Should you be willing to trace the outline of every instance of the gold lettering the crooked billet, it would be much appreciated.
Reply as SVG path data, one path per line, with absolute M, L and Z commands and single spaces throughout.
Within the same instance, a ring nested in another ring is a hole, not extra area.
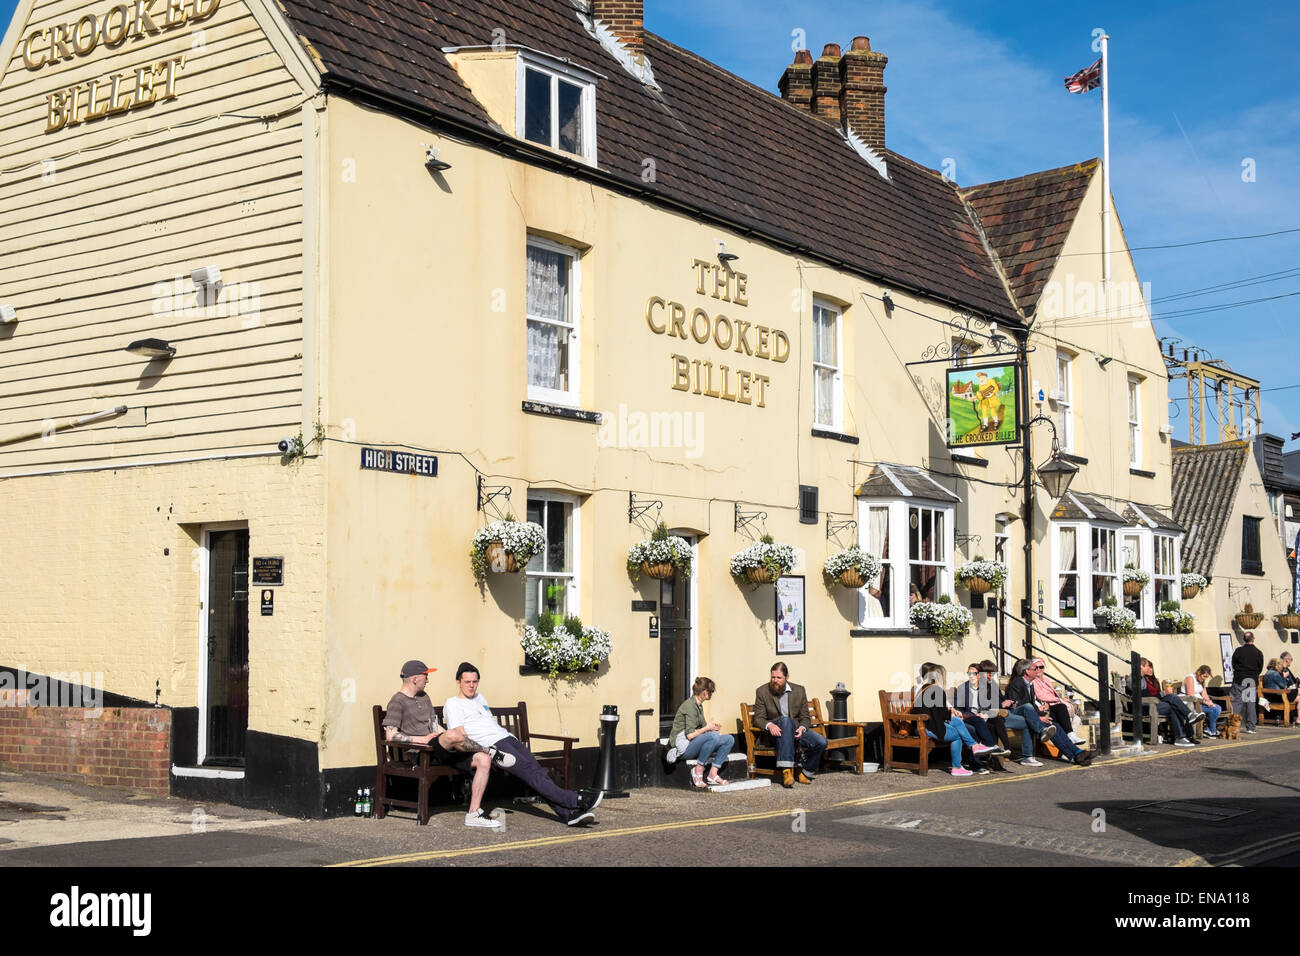
M 109 77 L 97 78 L 74 87 L 52 93 L 48 96 L 46 133 L 56 132 L 67 127 L 148 106 L 157 101 L 177 98 L 177 77 L 184 68 L 186 57 L 181 55 L 142 66 L 134 70 L 120 72 Z
M 25 67 L 32 72 L 60 62 L 90 55 L 101 42 L 109 49 L 115 49 L 128 39 L 142 40 L 211 18 L 219 8 L 220 0 L 132 0 L 132 3 L 117 3 L 109 6 L 100 14 L 88 13 L 76 20 L 44 27 L 27 35 L 20 46 Z

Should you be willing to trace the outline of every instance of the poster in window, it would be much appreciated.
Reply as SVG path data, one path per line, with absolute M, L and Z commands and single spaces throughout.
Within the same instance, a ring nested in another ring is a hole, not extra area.
M 776 583 L 776 649 L 778 654 L 801 654 L 806 652 L 805 585 L 805 578 L 801 575 L 779 577 Z
M 1012 364 L 947 369 L 946 405 L 948 427 L 947 442 L 949 448 L 1010 444 L 1019 441 L 1018 415 L 1020 386 L 1017 365 Z

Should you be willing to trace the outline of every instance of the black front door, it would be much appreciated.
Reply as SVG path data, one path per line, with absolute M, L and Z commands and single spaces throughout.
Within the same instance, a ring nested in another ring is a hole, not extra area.
M 209 531 L 209 580 L 207 609 L 206 688 L 206 746 L 204 764 L 216 766 L 243 766 L 248 715 L 249 635 L 248 608 L 249 531 L 245 530 Z
M 666 736 L 670 730 L 677 707 L 689 696 L 694 676 L 689 673 L 691 654 L 690 597 L 690 579 L 677 574 L 673 579 L 660 581 L 660 736 Z

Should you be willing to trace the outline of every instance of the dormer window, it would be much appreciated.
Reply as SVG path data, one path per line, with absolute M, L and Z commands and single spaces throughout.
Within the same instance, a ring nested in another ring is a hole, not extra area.
M 523 139 L 557 151 L 574 155 L 590 164 L 595 164 L 595 77 L 570 65 L 520 54 L 518 64 L 516 135 Z

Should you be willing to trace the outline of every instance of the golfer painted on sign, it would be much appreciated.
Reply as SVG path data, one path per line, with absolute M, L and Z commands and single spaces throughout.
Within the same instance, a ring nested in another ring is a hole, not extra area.
M 994 428 L 1000 425 L 1003 408 L 1003 404 L 999 397 L 1000 387 L 998 382 L 990 379 L 986 372 L 981 371 L 976 374 L 979 381 L 976 391 L 977 404 L 976 408 L 983 430 Z

